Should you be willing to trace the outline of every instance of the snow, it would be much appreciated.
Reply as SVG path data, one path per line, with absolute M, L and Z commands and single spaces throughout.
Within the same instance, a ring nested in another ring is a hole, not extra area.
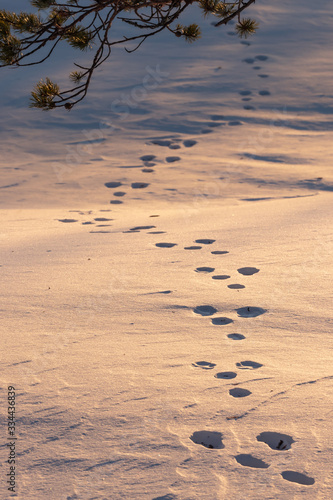
M 45 75 L 65 83 L 72 57 L 64 45 L 55 59 L 42 67 L 2 70 L 0 128 L 2 136 L 0 180 L 2 317 L 1 389 L 2 393 L 1 498 L 38 499 L 186 500 L 331 499 L 330 465 L 332 450 L 332 303 L 331 276 L 333 252 L 332 98 L 331 30 L 333 7 L 329 2 L 285 1 L 257 3 L 249 13 L 260 21 L 260 29 L 247 45 L 231 34 L 232 26 L 215 28 L 194 10 L 191 15 L 203 26 L 203 38 L 190 46 L 168 33 L 148 41 L 131 56 L 117 47 L 109 63 L 100 69 L 84 102 L 69 113 L 62 110 L 47 113 L 27 108 L 30 88 Z M 7 490 L 7 386 L 16 387 L 17 473 L 15 495 Z M 29 2 L 16 1 L 17 10 Z

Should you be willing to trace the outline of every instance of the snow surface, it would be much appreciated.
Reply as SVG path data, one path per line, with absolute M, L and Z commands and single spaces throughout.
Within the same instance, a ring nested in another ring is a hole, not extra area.
M 260 21 L 260 31 L 245 44 L 231 34 L 233 27 L 216 28 L 193 9 L 191 16 L 203 27 L 203 38 L 191 46 L 165 32 L 130 55 L 119 47 L 96 77 L 86 100 L 69 113 L 62 110 L 49 113 L 28 109 L 28 93 L 36 81 L 45 76 L 64 82 L 73 65 L 66 46 L 42 67 L 2 70 L 0 101 L 1 159 L 0 203 L 1 225 L 1 389 L 2 395 L 1 498 L 6 499 L 247 500 L 331 499 L 333 495 L 331 468 L 332 452 L 332 199 L 333 186 L 332 163 L 333 98 L 332 87 L 332 2 L 303 0 L 271 2 L 261 0 L 248 12 Z M 17 492 L 13 496 L 7 489 L 7 387 L 11 384 L 17 391 Z M 28 1 L 19 0 L 15 8 L 27 7 Z M 14 8 L 7 0 L 2 8 Z

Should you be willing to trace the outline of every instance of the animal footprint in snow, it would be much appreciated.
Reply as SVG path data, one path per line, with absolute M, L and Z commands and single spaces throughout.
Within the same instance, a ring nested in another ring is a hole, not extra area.
M 202 244 L 206 244 L 206 245 L 214 243 L 217 240 L 211 239 L 198 239 L 194 241 L 197 243 Z
M 191 364 L 193 365 L 191 366 L 198 367 L 199 367 L 203 369 L 212 369 L 217 365 L 214 363 L 203 361 L 199 361 Z
M 184 146 L 187 147 L 193 147 L 196 143 L 197 145 L 197 141 L 193 140 L 186 140 L 184 141 L 183 142 Z
M 166 157 L 166 162 L 171 163 L 176 162 L 180 160 L 181 160 L 181 158 L 177 156 L 169 156 L 171 157 Z
M 149 186 L 149 183 L 137 182 L 135 182 L 131 184 L 132 189 L 141 189 L 145 188 Z
M 271 449 L 280 451 L 289 450 L 294 442 L 295 442 L 292 437 L 288 435 L 275 432 L 261 432 L 257 437 L 257 441 L 266 443 Z
M 238 273 L 239 273 L 246 276 L 252 275 L 257 273 L 261 270 L 254 267 L 245 267 L 237 269 Z
M 238 375 L 234 372 L 219 372 L 214 375 L 215 378 L 220 379 L 232 379 L 236 377 Z
M 190 438 L 194 443 L 199 444 L 207 448 L 212 449 L 222 449 L 225 447 L 222 441 L 222 435 L 220 432 L 200 431 L 195 431 Z
M 90 233 L 109 233 L 112 231 L 99 230 L 97 231 L 90 231 Z
M 227 325 L 234 322 L 233 321 L 233 320 L 229 318 L 225 317 L 215 317 L 217 318 L 212 318 L 212 320 L 211 320 L 213 325 L 217 325 L 222 326 Z
M 214 271 L 215 269 L 216 268 L 206 267 L 199 267 L 195 269 L 195 272 L 200 273 L 210 273 Z
M 116 188 L 122 185 L 122 183 L 120 182 L 116 182 L 116 181 L 114 182 L 106 182 L 104 185 L 108 188 Z
M 240 388 L 234 388 L 229 390 L 229 393 L 232 397 L 237 398 L 241 398 L 246 397 L 252 394 L 252 392 L 246 389 Z
M 228 334 L 227 337 L 233 340 L 244 340 L 246 337 L 244 335 L 236 333 L 230 333 L 232 334 Z
M 193 309 L 193 312 L 200 315 L 205 316 L 209 316 L 215 314 L 217 311 L 218 310 L 213 307 L 208 305 L 201 305 L 203 306 L 198 306 Z
M 255 59 L 251 58 L 245 58 L 247 59 L 243 59 L 242 62 L 244 62 L 248 64 L 253 64 L 255 61 Z
M 161 242 L 163 243 L 156 243 L 155 246 L 161 248 L 169 248 L 173 247 L 177 245 L 176 243 L 167 243 Z
M 262 367 L 263 366 L 261 363 L 250 361 L 243 361 L 236 363 L 236 365 L 239 369 L 257 369 Z
M 303 485 L 309 486 L 314 484 L 315 483 L 315 479 L 307 476 L 304 474 L 294 471 L 283 471 L 281 474 L 284 479 L 288 481 L 297 483 Z
M 144 155 L 140 157 L 141 160 L 145 162 L 149 162 L 153 161 L 156 157 L 156 156 L 152 154 L 150 155 Z
M 156 228 L 156 226 L 152 225 L 150 226 L 137 226 L 130 229 L 130 231 L 135 231 L 146 230 Z
M 171 147 L 169 146 L 173 143 L 171 142 L 173 141 L 169 140 L 156 139 L 151 141 L 151 144 L 157 145 L 163 147 Z
M 247 306 L 248 307 L 244 307 L 236 309 L 238 316 L 245 318 L 249 318 L 256 317 L 263 314 L 267 312 L 265 309 L 257 307 Z
M 246 467 L 257 468 L 262 468 L 267 469 L 270 465 L 263 461 L 263 460 L 256 458 L 249 454 L 242 454 L 235 456 L 235 460 L 241 465 Z

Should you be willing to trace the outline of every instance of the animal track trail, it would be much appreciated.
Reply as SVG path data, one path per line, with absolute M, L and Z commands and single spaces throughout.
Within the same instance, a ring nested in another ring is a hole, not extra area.
M 111 189 L 114 189 L 123 185 L 122 182 L 116 181 L 112 181 L 104 183 L 104 186 Z M 127 195 L 125 191 L 117 191 L 113 193 L 113 196 L 120 197 Z M 112 200 L 111 199 L 110 204 L 119 205 L 123 203 L 123 201 L 116 199 L 117 200 Z
M 273 450 L 282 451 L 289 450 L 294 442 L 293 438 L 288 435 L 275 432 L 263 432 L 257 436 L 257 440 L 264 442 Z M 315 483 L 315 479 L 303 473 L 291 470 L 286 470 L 281 472 L 282 478 L 290 482 L 296 483 L 305 486 L 311 486 Z M 265 469 L 269 468 L 270 464 L 261 459 L 257 458 L 250 454 L 239 454 L 234 457 L 239 464 L 245 467 Z
M 110 227 L 113 225 L 108 223 L 115 220 L 113 218 L 101 217 L 96 217 L 91 220 L 82 220 L 69 218 L 59 219 L 55 219 L 62 223 L 78 223 L 78 222 L 82 225 L 96 225 L 95 228 Z M 88 216 L 92 216 L 93 211 L 85 211 L 85 212 L 78 210 L 69 210 L 69 212 L 74 212 L 81 216 L 87 217 Z M 112 231 L 100 230 L 93 230 L 89 233 L 109 233 Z M 108 212 L 111 210 L 98 210 L 101 212 Z M 103 223 L 101 224 L 95 224 L 99 222 Z
M 181 148 L 181 142 L 184 147 L 189 148 L 195 146 L 197 143 L 197 141 L 193 139 L 187 139 L 183 140 L 179 138 L 172 138 L 168 139 L 154 139 L 148 142 L 147 145 L 156 145 L 162 147 L 166 147 L 173 150 L 177 150 Z M 145 161 L 152 161 L 150 160 L 142 160 Z

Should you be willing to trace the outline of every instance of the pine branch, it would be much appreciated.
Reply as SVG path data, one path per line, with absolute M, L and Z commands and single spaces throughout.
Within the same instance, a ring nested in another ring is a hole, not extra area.
M 47 77 L 45 81 L 41 80 L 37 83 L 33 90 L 31 94 L 31 102 L 30 107 L 39 108 L 45 110 L 53 109 L 55 107 L 54 98 L 60 95 L 60 90 L 58 85 L 54 83 Z
M 240 37 L 242 37 L 246 38 L 250 35 L 254 34 L 258 28 L 259 27 L 257 22 L 256 21 L 249 18 L 244 18 L 246 19 L 242 19 L 237 23 L 236 27 L 236 31 Z
M 258 27 L 257 22 L 249 18 L 241 18 L 241 13 L 256 1 L 254 0 L 236 0 L 232 1 L 214 0 L 92 0 L 88 2 L 77 0 L 30 0 L 30 5 L 37 11 L 33 13 L 20 12 L 15 13 L 0 9 L 0 66 L 30 66 L 40 64 L 52 56 L 59 43 L 65 41 L 74 49 L 84 51 L 91 48 L 92 59 L 84 64 L 73 63 L 79 70 L 72 71 L 69 76 L 70 81 L 74 84 L 73 88 L 62 90 L 48 78 L 38 81 L 31 94 L 31 107 L 48 110 L 60 107 L 70 109 L 85 97 L 95 70 L 107 60 L 114 45 L 123 44 L 128 52 L 135 52 L 145 40 L 165 30 L 190 43 L 202 37 L 198 24 L 182 25 L 178 23 L 178 18 L 191 4 L 198 4 L 204 16 L 213 15 L 219 19 L 215 26 L 226 25 L 235 17 L 238 21 L 234 29 L 240 37 L 246 37 L 254 33 Z M 116 18 L 126 24 L 130 24 L 132 29 L 136 29 L 136 34 L 126 37 L 126 31 L 120 39 L 111 38 L 113 22 Z M 136 43 L 135 48 L 127 48 L 129 43 Z

